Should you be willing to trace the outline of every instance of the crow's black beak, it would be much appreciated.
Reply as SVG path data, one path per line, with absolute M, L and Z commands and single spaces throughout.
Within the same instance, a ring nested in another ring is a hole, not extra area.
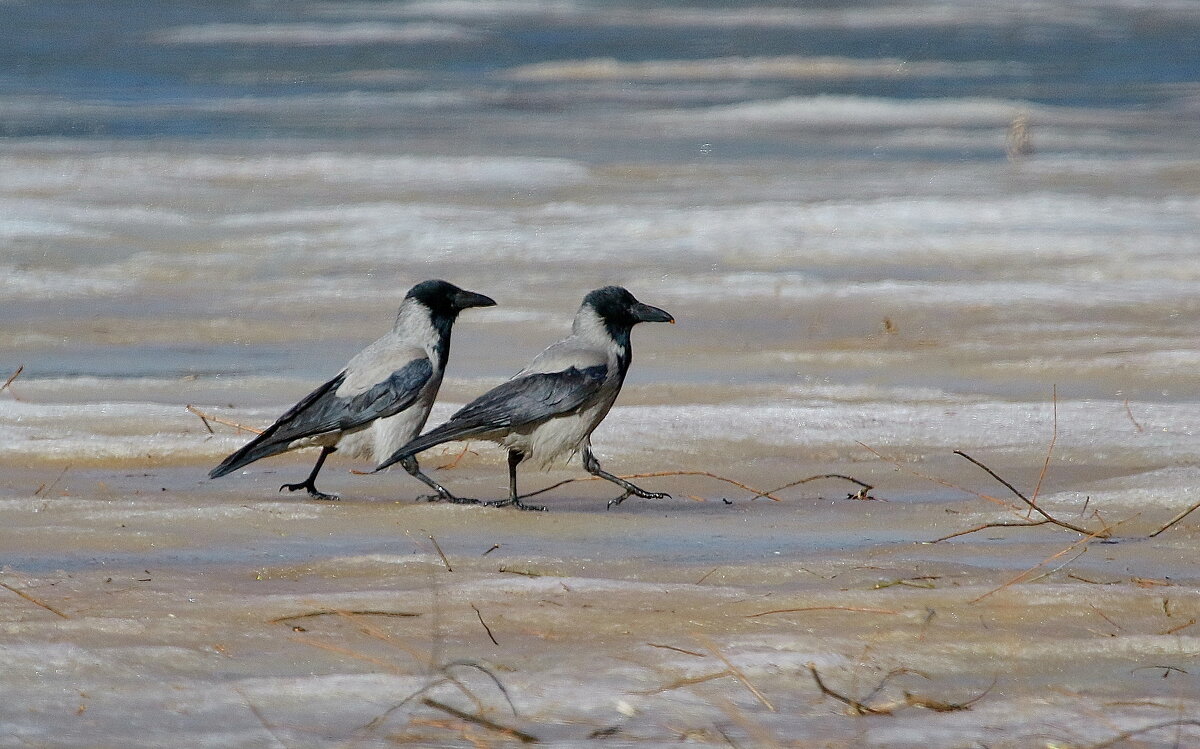
M 644 304 L 639 302 L 633 306 L 631 311 L 634 319 L 640 322 L 668 322 L 674 324 L 675 320 L 670 314 L 659 308 Z
M 488 296 L 465 290 L 461 290 L 454 295 L 454 304 L 457 309 L 464 309 L 474 307 L 482 307 L 495 306 L 496 302 Z

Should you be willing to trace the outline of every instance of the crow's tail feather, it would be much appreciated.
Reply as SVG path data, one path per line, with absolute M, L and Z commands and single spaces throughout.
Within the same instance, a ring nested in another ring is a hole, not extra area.
M 209 473 L 209 478 L 214 479 L 228 474 L 257 460 L 284 452 L 287 448 L 287 443 L 282 443 L 272 440 L 264 440 L 261 435 L 230 455 Z
M 468 438 L 489 431 L 489 427 L 477 425 L 458 423 L 451 421 L 441 425 L 423 435 L 417 437 L 400 448 L 375 468 L 376 473 L 398 462 L 423 451 L 443 443 Z

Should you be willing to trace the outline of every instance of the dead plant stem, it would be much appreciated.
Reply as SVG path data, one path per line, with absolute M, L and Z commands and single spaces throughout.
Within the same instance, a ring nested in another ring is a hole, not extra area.
M 200 418 L 209 432 L 214 433 L 209 423 L 210 422 L 232 427 L 240 431 L 245 431 L 257 434 L 262 434 L 263 430 L 258 429 L 219 417 L 208 414 L 190 404 L 186 406 L 187 410 Z
M 954 450 L 953 453 L 962 457 L 979 467 L 1011 491 L 1033 511 L 1042 516 L 1047 522 L 1084 535 L 1093 535 L 1093 532 L 1054 517 L 1044 510 L 1034 501 L 1027 497 L 1006 480 L 1001 477 L 989 467 L 961 450 Z M 1105 538 L 1109 537 L 1105 528 L 1094 533 L 1098 537 Z
M 495 645 L 499 646 L 499 644 L 490 628 L 484 619 L 478 607 L 473 604 L 470 605 L 477 615 L 479 621 L 485 630 L 489 638 L 493 643 Z
M 7 389 L 11 384 L 14 381 L 18 378 L 24 369 L 24 365 L 22 364 L 14 371 L 0 387 L 0 391 Z
M 1193 512 L 1200 508 L 1200 502 L 1197 502 L 1171 519 L 1168 523 L 1149 535 L 1148 538 L 1153 538 L 1164 532 L 1185 518 Z
M 511 727 L 502 725 L 482 716 L 468 713 L 429 697 L 423 697 L 421 701 L 427 706 L 449 714 L 460 720 L 512 737 L 525 744 L 539 743 L 539 739 L 535 736 Z
M 1012 585 L 1019 583 L 1036 570 L 1049 562 L 1061 557 L 1068 553 L 1078 546 L 1100 537 L 1095 534 L 1089 534 L 1043 560 L 1029 569 L 1025 570 L 998 587 L 987 592 L 968 602 L 974 604 Z
M 48 611 L 64 619 L 69 619 L 69 616 L 56 608 L 16 588 L 4 582 L 0 582 L 0 586 L 6 589 L 31 603 Z
M 447 557 L 443 551 L 435 537 L 431 534 L 427 535 L 444 564 L 448 572 L 453 572 L 452 567 Z
M 698 633 L 693 633 L 692 636 L 706 648 L 715 657 L 724 663 L 731 673 L 771 712 L 776 712 L 776 708 L 750 681 L 741 670 L 736 667 L 719 649 L 716 644 L 708 637 Z
M 902 613 L 901 611 L 888 609 L 844 606 L 812 606 L 810 607 L 805 607 L 781 609 L 766 611 L 748 615 L 744 618 L 755 618 L 770 615 L 801 612 L 816 611 L 840 611 L 885 614 L 897 615 Z
M 1053 452 L 1057 439 L 1057 385 L 1052 385 L 1052 433 L 1050 442 L 1047 448 L 1045 459 L 1033 492 L 1028 503 L 1036 509 L 1036 501 L 1039 496 L 1042 485 L 1050 464 Z

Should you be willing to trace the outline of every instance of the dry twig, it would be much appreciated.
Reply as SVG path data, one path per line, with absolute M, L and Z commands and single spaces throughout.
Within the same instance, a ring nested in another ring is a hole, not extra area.
M 362 728 L 371 729 L 381 724 L 393 713 L 423 694 L 444 684 L 450 683 L 457 687 L 461 693 L 474 702 L 478 711 L 482 712 L 485 708 L 482 701 L 460 680 L 452 674 L 451 669 L 458 667 L 472 668 L 486 675 L 495 685 L 505 699 L 514 716 L 520 718 L 519 714 L 505 686 L 489 669 L 473 661 L 454 661 L 438 667 L 437 671 L 442 674 L 442 678 L 431 682 L 422 687 L 374 719 Z
M 711 699 L 711 702 L 719 708 L 747 734 L 753 745 L 766 749 L 780 749 L 781 744 L 762 724 L 752 721 L 746 714 L 727 699 L 718 696 Z M 739 745 L 722 729 L 721 734 L 728 744 L 736 749 Z
M 20 375 L 24 369 L 24 365 L 19 365 L 18 367 L 7 379 L 0 387 L 0 391 L 7 389 Z
M 698 633 L 693 633 L 692 636 L 706 648 L 715 657 L 724 663 L 729 671 L 736 678 L 771 712 L 777 711 L 772 703 L 753 685 L 741 670 L 736 667 L 719 649 L 713 641 L 707 637 Z
M 1066 577 L 1077 580 L 1084 583 L 1095 585 L 1111 585 L 1120 584 L 1121 580 L 1105 581 L 1100 581 L 1089 579 L 1075 573 L 1068 573 Z
M 1140 666 L 1130 670 L 1131 675 L 1141 670 L 1157 670 L 1161 669 L 1163 671 L 1162 678 L 1167 679 L 1171 673 L 1178 673 L 1186 675 L 1190 672 L 1178 667 L 1167 665 L 1150 665 L 1146 666 Z M 1140 706 L 1147 705 L 1155 707 L 1167 707 L 1169 706 L 1154 702 L 1146 702 L 1142 703 L 1125 703 Z M 1105 703 L 1109 705 L 1114 705 L 1119 703 Z
M 702 653 L 664 644 L 646 643 L 647 645 L 651 647 L 670 650 L 697 657 L 707 657 Z
M 1171 587 L 1175 584 L 1168 581 L 1150 578 L 1138 577 L 1131 577 L 1131 581 L 1138 586 L 1142 588 L 1167 587 Z
M 389 633 L 382 630 L 369 622 L 359 618 L 360 612 L 339 610 L 335 612 L 338 616 L 353 622 L 360 632 L 370 637 L 402 651 L 409 655 L 417 662 L 427 666 L 433 666 L 434 662 L 431 657 L 406 644 Z
M 400 668 L 386 660 L 370 656 L 350 648 L 307 638 L 293 636 L 289 639 L 304 645 L 369 663 L 394 674 L 404 675 Z
M 953 712 L 967 710 L 973 705 L 985 697 L 995 685 L 995 680 L 986 690 L 975 697 L 965 702 L 959 703 L 945 702 L 912 694 L 904 691 L 905 703 L 908 706 L 923 708 L 939 712 Z
M 502 566 L 496 571 L 503 573 L 514 574 L 534 578 L 545 576 L 542 573 L 536 572 L 528 570 L 512 569 Z
M 473 604 L 470 605 L 477 615 L 478 619 L 485 630 L 489 638 L 493 643 L 493 644 L 498 646 L 499 644 L 490 628 L 484 619 L 478 607 Z
M 942 579 L 942 575 L 926 575 L 904 578 L 898 578 L 886 581 L 881 581 L 872 586 L 872 590 L 881 590 L 896 586 L 914 587 L 925 589 L 933 589 L 937 586 L 934 581 Z
M 662 686 L 647 690 L 637 691 L 632 693 L 642 696 L 648 696 L 688 686 L 692 686 L 698 684 L 734 675 L 728 668 L 720 671 L 691 677 L 682 677 L 674 681 Z
M 846 495 L 852 499 L 868 500 L 875 498 L 868 496 L 873 486 L 852 477 L 840 474 L 820 474 L 797 480 L 768 491 L 761 490 L 736 480 L 706 471 L 664 471 L 629 475 L 621 477 L 630 480 L 634 479 L 681 476 L 696 476 L 714 479 L 737 487 L 752 493 L 751 499 L 766 498 L 778 502 L 783 500 L 775 494 L 782 490 L 820 479 L 839 479 L 851 482 L 861 487 L 859 491 Z M 600 477 L 589 476 L 587 477 L 569 478 L 535 491 L 520 495 L 521 499 L 533 497 L 571 483 L 599 480 Z
M 463 721 L 512 737 L 525 744 L 539 743 L 539 739 L 535 736 L 511 727 L 502 725 L 482 716 L 468 713 L 428 697 L 423 697 L 421 701 L 425 705 L 447 713 Z
M 921 542 L 921 543 L 930 545 L 961 536 L 992 528 L 1029 527 L 1033 527 L 1050 524 L 1048 520 L 1014 523 L 1001 522 L 985 523 L 972 528 L 956 532 L 928 541 Z
M 61 611 L 50 605 L 4 582 L 0 582 L 0 586 L 6 589 L 31 603 L 44 609 L 64 619 L 69 619 L 70 617 Z
M 1043 465 L 1030 500 L 1026 501 L 1036 510 L 1035 504 L 1040 492 L 1045 477 L 1048 471 L 1057 437 L 1057 385 L 1052 385 L 1052 432 L 1051 439 L 1048 445 Z M 1045 513 L 1040 513 L 1047 517 Z
M 814 664 L 810 663 L 806 665 L 813 677 L 817 687 L 823 695 L 830 697 L 848 706 L 857 715 L 890 715 L 894 714 L 894 708 L 885 706 L 875 707 L 869 706 L 860 701 L 837 692 L 828 687 L 823 681 Z
M 886 614 L 890 614 L 894 615 L 903 613 L 898 610 L 858 607 L 840 606 L 813 606 L 809 607 L 805 607 L 781 609 L 766 611 L 748 615 L 744 618 L 754 618 L 769 615 L 801 612 L 814 611 L 841 611 Z
M 258 720 L 263 727 L 275 741 L 279 745 L 287 749 L 287 745 L 280 737 L 274 726 L 267 721 L 265 717 L 255 704 L 254 705 L 241 689 L 234 687 L 233 691 L 239 695 L 250 711 Z
M 814 481 L 824 479 L 838 479 L 850 482 L 859 486 L 859 491 L 847 494 L 847 499 L 866 500 L 873 500 L 869 493 L 875 487 L 862 481 L 846 475 L 833 473 L 815 475 L 794 481 L 773 489 L 767 493 L 759 494 L 751 499 L 756 499 L 760 496 L 769 496 L 780 491 Z
M 1051 515 L 1036 502 L 1049 468 L 1057 438 L 1057 389 L 1055 385 L 1052 396 L 1053 412 L 1052 433 L 1044 461 L 1035 486 L 1032 496 L 1027 496 L 985 464 L 961 450 L 954 450 L 953 454 L 960 456 L 977 466 L 1009 490 L 1026 505 L 1029 514 L 1037 513 L 1043 520 L 1019 523 L 999 522 L 981 524 L 970 529 L 949 534 L 924 543 L 932 544 L 991 528 L 1032 527 L 1049 524 L 1079 533 L 1089 538 L 1111 538 L 1111 525 L 1105 525 L 1095 532 Z M 918 472 L 884 456 L 869 446 L 859 442 L 861 446 L 905 472 L 949 488 L 957 489 L 994 503 L 1002 505 L 1009 509 L 1014 509 L 1009 503 L 994 497 L 953 484 L 943 479 Z M 1186 512 L 1174 519 L 1172 524 L 1185 516 Z M 1188 512 L 1200 507 L 1199 503 Z
M 477 454 L 469 449 L 470 442 L 465 442 L 460 452 L 449 462 L 436 466 L 434 470 L 451 470 L 457 467 L 461 460 L 469 453 Z
M 888 458 L 870 446 L 860 441 L 855 442 L 882 460 L 892 465 L 898 469 L 913 476 L 938 484 L 942 486 L 969 494 L 1007 509 L 1011 509 L 1010 503 L 993 496 L 952 483 L 944 479 L 919 472 L 893 458 Z
M 40 496 L 43 492 L 48 495 L 51 490 L 56 486 L 71 467 L 70 465 L 66 465 L 49 485 L 43 484 L 34 492 L 34 496 Z
M 952 452 L 962 457 L 979 467 L 1011 491 L 1033 511 L 1042 516 L 1047 522 L 1081 534 L 1103 538 L 1108 538 L 1110 534 L 1106 528 L 1093 532 L 1054 517 L 1041 508 L 1035 501 L 1027 497 L 1007 481 L 998 475 L 990 468 L 961 450 L 956 450 Z M 1041 479 L 1039 478 L 1038 488 L 1040 489 Z M 1043 475 L 1047 468 L 1043 467 Z M 1049 459 L 1049 454 L 1047 458 L 1047 466 Z
M 428 537 L 444 564 L 448 572 L 453 572 L 453 571 L 448 559 L 436 539 L 431 533 Z
M 966 702 L 956 703 L 943 701 L 917 695 L 907 691 L 903 692 L 904 700 L 888 704 L 874 705 L 866 704 L 884 689 L 887 683 L 894 677 L 906 674 L 914 674 L 927 678 L 925 674 L 907 669 L 897 669 L 889 672 L 864 700 L 849 697 L 832 689 L 825 684 L 814 664 L 810 663 L 806 665 L 812 675 L 817 686 L 823 695 L 830 697 L 846 705 L 857 715 L 893 715 L 899 708 L 914 707 L 928 709 L 937 712 L 953 712 L 966 710 L 986 696 L 995 685 L 995 681 L 984 691 Z
M 1072 563 L 1077 559 L 1087 552 L 1088 548 L 1086 546 L 1077 553 L 1051 570 L 1048 570 L 1035 577 L 1030 578 L 1025 582 L 1032 583 L 1048 577 L 1060 571 Z
M 1148 538 L 1153 538 L 1164 532 L 1185 518 L 1193 512 L 1200 508 L 1200 502 L 1197 502 L 1171 519 L 1168 523 L 1149 535 Z
M 968 602 L 974 604 L 1008 587 L 1020 582 L 1033 572 L 1047 563 L 1063 556 L 1078 546 L 1084 544 L 1099 537 L 1095 534 L 1089 534 L 1043 560 L 1037 564 L 1013 577 L 1000 586 L 989 591 Z
M 205 428 L 211 433 L 215 433 L 211 427 L 209 422 L 220 424 L 232 427 L 240 431 L 245 431 L 257 434 L 262 434 L 263 430 L 251 427 L 203 412 L 194 406 L 189 404 L 186 409 L 200 418 L 204 424 Z
M 1124 402 L 1124 407 L 1127 415 L 1130 421 L 1133 425 L 1137 433 L 1143 433 L 1145 428 L 1135 419 L 1130 406 L 1129 400 L 1127 397 Z
M 1197 618 L 1191 618 L 1186 622 L 1166 630 L 1160 634 L 1165 635 L 1171 635 L 1197 624 Z
M 713 568 L 706 573 L 697 580 L 694 584 L 699 586 L 705 580 L 719 569 L 721 568 L 718 566 Z
M 379 616 L 404 618 L 421 616 L 419 613 L 376 610 L 351 610 L 324 609 L 320 610 L 270 619 L 267 623 L 281 623 L 298 619 L 326 616 Z
M 1104 749 L 1122 744 L 1126 741 L 1137 736 L 1147 733 L 1167 728 L 1187 726 L 1200 726 L 1200 719 L 1175 719 L 1128 730 L 1118 734 L 1107 740 L 1090 745 L 1087 749 Z
M 1118 624 L 1097 607 L 1091 604 L 1091 607 L 1095 613 L 1114 627 L 1119 631 L 1124 631 L 1124 628 Z
M 777 501 L 783 501 L 771 492 L 761 491 L 743 483 L 707 471 L 664 471 L 629 475 L 620 477 L 628 480 L 646 478 L 680 476 L 700 476 L 715 479 L 733 485 L 753 493 L 755 497 L 765 497 Z M 525 494 L 520 495 L 521 499 L 533 497 L 571 483 L 594 481 L 601 478 L 594 476 L 566 479 L 541 489 Z
M 429 691 L 445 684 L 452 684 L 466 697 L 476 704 L 478 712 L 483 712 L 485 708 L 483 703 L 462 680 L 455 676 L 451 669 L 468 668 L 476 670 L 488 677 L 496 686 L 515 716 L 520 717 L 505 685 L 486 667 L 476 662 L 465 660 L 436 665 L 432 657 L 418 652 L 390 635 L 357 618 L 360 614 L 372 614 L 397 615 L 392 612 L 350 611 L 339 610 L 330 612 L 320 611 L 311 615 L 337 614 L 359 624 L 360 632 L 403 651 L 423 665 L 433 667 L 442 677 L 432 680 L 355 731 L 369 731 L 378 728 L 393 714 L 415 699 Z M 399 674 L 403 673 L 397 665 L 389 661 L 373 657 L 350 648 L 299 637 L 290 637 L 294 641 L 309 646 L 358 659 L 375 665 L 387 671 Z M 415 616 L 415 614 L 399 614 L 403 616 Z

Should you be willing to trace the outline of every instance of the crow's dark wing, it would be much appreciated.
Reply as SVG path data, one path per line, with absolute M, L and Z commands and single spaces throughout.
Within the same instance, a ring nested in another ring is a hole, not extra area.
M 588 401 L 598 391 L 606 378 L 607 368 L 602 365 L 584 369 L 574 367 L 558 372 L 528 374 L 506 382 L 489 391 L 465 406 L 451 417 L 448 424 L 459 424 L 470 427 L 483 426 L 490 428 L 516 426 L 543 421 L 548 418 L 572 412 Z
M 352 396 L 340 396 L 336 394 L 346 377 L 345 370 L 312 392 L 285 413 L 261 434 L 225 460 L 209 474 L 210 478 L 220 477 L 256 460 L 286 451 L 293 441 L 331 432 L 348 430 L 365 425 L 376 419 L 392 416 L 411 406 L 432 375 L 432 364 L 427 357 L 414 359 L 382 381 Z
M 378 470 L 443 442 L 466 438 L 500 429 L 510 429 L 542 422 L 553 417 L 569 414 L 588 404 L 600 391 L 608 373 L 606 365 L 598 365 L 581 369 L 572 367 L 556 372 L 521 375 L 492 389 L 462 408 L 445 423 L 410 442 L 380 464 Z

